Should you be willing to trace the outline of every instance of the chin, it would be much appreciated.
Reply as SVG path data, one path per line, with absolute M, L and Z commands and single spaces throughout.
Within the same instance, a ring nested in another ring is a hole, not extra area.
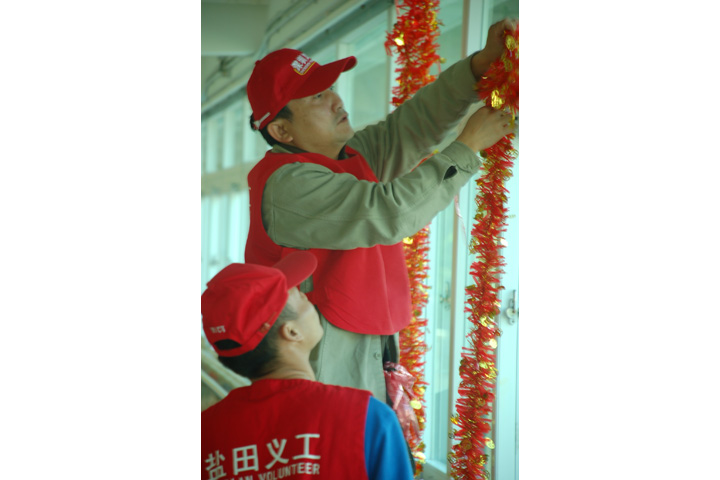
M 348 128 L 346 133 L 342 136 L 342 141 L 343 145 L 353 137 L 355 133 L 353 129 L 352 128 Z

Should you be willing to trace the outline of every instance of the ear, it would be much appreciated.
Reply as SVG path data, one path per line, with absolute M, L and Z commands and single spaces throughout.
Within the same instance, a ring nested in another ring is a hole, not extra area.
M 277 141 L 281 143 L 289 144 L 292 142 L 293 138 L 287 127 L 287 119 L 275 119 L 268 124 L 267 127 L 268 134 L 272 137 Z
M 304 338 L 303 334 L 294 321 L 290 320 L 285 323 L 280 329 L 279 334 L 283 339 L 287 341 L 294 342 L 302 341 Z

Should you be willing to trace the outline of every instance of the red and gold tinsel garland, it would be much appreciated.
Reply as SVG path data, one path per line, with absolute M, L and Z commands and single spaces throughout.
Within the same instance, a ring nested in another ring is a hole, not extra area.
M 468 336 L 470 347 L 463 347 L 460 369 L 461 382 L 458 391 L 459 397 L 456 404 L 456 414 L 451 420 L 457 427 L 454 431 L 455 443 L 449 456 L 452 475 L 455 480 L 488 479 L 486 448 L 493 449 L 494 445 L 491 436 L 492 413 L 495 396 L 497 338 L 501 333 L 495 320 L 500 311 L 499 293 L 502 288 L 500 279 L 505 263 L 501 253 L 501 238 L 507 227 L 507 191 L 503 185 L 512 174 L 513 160 L 518 155 L 512 146 L 513 133 L 484 151 L 483 173 L 476 183 L 478 187 L 476 223 L 473 228 L 470 249 L 477 257 L 470 270 L 474 283 L 466 288 L 468 298 L 465 310 L 473 327 Z M 505 50 L 500 59 L 493 63 L 477 85 L 479 98 L 487 105 L 510 112 L 514 121 L 518 112 L 519 96 L 519 29 L 505 32 Z
M 423 86 L 433 81 L 436 77 L 430 74 L 430 68 L 441 61 L 440 57 L 437 53 L 439 32 L 437 17 L 439 0 L 405 0 L 397 2 L 397 20 L 392 31 L 387 34 L 385 45 L 387 54 L 391 55 L 393 50 L 397 52 L 397 84 L 393 89 L 392 105 L 399 106 Z M 404 248 L 410 283 L 412 307 L 412 316 L 410 324 L 399 333 L 400 363 L 416 379 L 410 395 L 418 422 L 420 435 L 407 434 L 407 439 L 416 462 L 415 474 L 420 474 L 425 459 L 424 452 L 425 446 L 422 439 L 426 418 L 424 393 L 426 385 L 424 371 L 426 345 L 424 336 L 427 320 L 421 316 L 427 303 L 428 297 L 426 281 L 428 274 L 429 227 L 425 227 L 412 237 L 404 240 Z
M 437 13 L 439 5 L 439 0 L 406 0 L 397 2 L 397 19 L 392 32 L 388 32 L 385 43 L 386 53 L 390 56 L 393 49 L 397 52 L 397 62 L 399 66 L 395 71 L 399 74 L 397 79 L 398 83 L 393 89 L 392 105 L 398 106 L 410 97 L 423 86 L 433 81 L 436 77 L 430 74 L 430 69 L 432 65 L 440 62 L 440 57 L 437 53 L 439 32 Z

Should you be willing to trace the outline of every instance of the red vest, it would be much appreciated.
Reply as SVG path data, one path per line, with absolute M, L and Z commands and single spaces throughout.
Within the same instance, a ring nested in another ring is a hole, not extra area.
M 333 479 L 368 479 L 364 449 L 364 433 L 370 392 L 297 379 L 287 380 L 268 379 L 255 382 L 251 386 L 238 388 L 230 392 L 226 398 L 201 413 L 202 480 L 222 480 Z
M 391 245 L 377 245 L 373 247 L 347 250 L 309 249 L 318 258 L 318 266 L 312 277 L 314 289 L 306 295 L 329 322 L 342 329 L 362 334 L 389 335 L 398 332 L 409 324 L 411 317 L 411 306 L 409 280 L 402 243 Z M 313 153 L 291 154 L 268 153 L 251 171 L 247 177 L 250 191 L 250 224 L 245 253 L 245 262 L 270 266 L 296 249 L 279 246 L 270 239 L 262 223 L 261 208 L 263 190 L 268 178 L 280 167 L 289 163 L 304 162 L 321 165 L 336 173 L 349 173 L 359 179 L 374 182 L 378 181 L 366 161 L 358 152 L 346 147 L 350 158 L 342 160 L 333 160 L 323 155 Z

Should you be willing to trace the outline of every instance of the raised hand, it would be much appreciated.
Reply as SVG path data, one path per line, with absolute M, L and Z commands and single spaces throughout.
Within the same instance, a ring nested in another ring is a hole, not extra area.
M 502 111 L 485 106 L 470 116 L 463 130 L 456 140 L 463 143 L 476 152 L 487 149 L 499 141 L 500 139 L 514 131 L 514 126 L 511 115 Z

